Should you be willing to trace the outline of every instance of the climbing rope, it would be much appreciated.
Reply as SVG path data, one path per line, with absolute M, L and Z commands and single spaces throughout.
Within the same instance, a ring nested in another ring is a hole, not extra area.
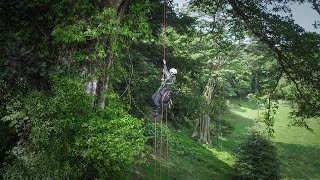
M 163 59 L 166 60 L 166 4 L 167 4 L 166 0 L 164 0 L 164 7 L 163 22 L 164 29 L 163 36 Z
M 160 173 L 159 177 L 161 180 L 162 157 L 162 153 L 161 149 L 162 145 L 162 133 L 163 113 L 163 107 L 164 109 L 163 103 L 163 99 L 165 98 L 161 98 L 161 102 L 162 106 L 161 108 L 160 123 L 160 142 L 159 153 L 160 163 L 159 167 Z M 164 13 L 163 14 L 163 59 L 166 60 L 166 6 L 167 2 L 168 1 L 164 0 L 164 4 L 163 9 Z M 157 129 L 156 125 L 157 121 L 156 122 L 156 117 L 154 117 L 154 154 L 155 158 L 154 171 L 154 179 L 156 179 L 157 169 L 157 139 L 156 137 L 157 133 Z M 167 107 L 166 109 L 166 155 L 168 178 L 169 180 L 169 164 L 168 143 L 168 118 Z M 164 73 L 163 71 L 162 78 L 164 81 Z
M 156 179 L 156 167 L 157 153 L 157 143 L 156 138 L 157 140 L 156 135 L 156 117 L 154 117 L 154 133 L 155 131 L 154 138 L 154 156 L 155 160 L 154 169 L 154 179 Z
M 169 154 L 168 147 L 169 147 L 168 142 L 168 116 L 167 107 L 166 109 L 166 156 L 167 166 L 167 170 L 168 180 L 169 180 L 169 156 L 168 158 Z
M 160 151 L 159 149 L 160 153 L 160 178 L 161 180 L 161 176 L 162 172 L 161 174 L 162 162 L 162 149 L 161 151 L 162 145 L 162 129 L 163 115 L 163 106 L 164 108 L 163 101 L 163 97 L 161 101 L 162 106 L 161 108 L 160 123 Z

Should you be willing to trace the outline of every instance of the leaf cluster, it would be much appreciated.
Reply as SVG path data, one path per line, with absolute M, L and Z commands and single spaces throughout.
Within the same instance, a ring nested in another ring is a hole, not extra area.
M 10 151 L 10 156 L 14 163 L 5 166 L 4 178 L 16 178 L 23 177 L 27 178 L 70 177 L 76 178 L 85 177 L 91 178 L 96 177 L 103 177 L 107 178 L 116 177 L 126 177 L 129 167 L 133 163 L 137 163 L 136 158 L 143 158 L 144 140 L 142 122 L 126 113 L 123 108 L 123 104 L 117 100 L 119 98 L 111 93 L 108 98 L 112 105 L 103 110 L 95 112 L 90 105 L 91 99 L 83 90 L 83 82 L 73 78 L 56 76 L 53 79 L 54 84 L 52 95 L 48 97 L 39 92 L 33 92 L 21 98 L 17 107 L 13 108 L 9 114 L 2 119 L 11 123 L 19 133 L 20 140 L 17 145 Z
M 239 144 L 237 151 L 237 160 L 235 165 L 237 176 L 236 174 L 236 178 L 241 179 L 279 179 L 279 162 L 277 159 L 277 154 L 276 149 L 272 142 L 262 135 L 262 134 L 255 130 L 251 130 L 247 136 L 241 144 Z

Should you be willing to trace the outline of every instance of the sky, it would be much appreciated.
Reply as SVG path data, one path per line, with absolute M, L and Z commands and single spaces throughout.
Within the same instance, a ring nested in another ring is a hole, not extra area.
M 293 17 L 296 23 L 303 27 L 307 31 L 315 32 L 320 33 L 320 29 L 315 29 L 312 24 L 313 24 L 315 20 L 319 20 L 320 19 L 320 15 L 314 10 L 311 8 L 311 4 L 305 3 L 307 4 L 300 4 L 302 5 L 297 4 L 293 4 L 291 5 Z M 174 3 L 178 4 L 178 7 L 181 8 L 181 7 L 189 2 L 189 0 L 173 0 L 174 2 Z
M 306 4 L 298 5 L 300 4 L 296 4 L 292 5 L 292 11 L 294 18 L 295 22 L 305 28 L 306 31 L 314 31 L 318 33 L 320 33 L 320 29 L 315 29 L 312 24 L 313 24 L 315 20 L 319 20 L 320 19 L 320 15 L 314 10 L 311 8 L 311 4 Z

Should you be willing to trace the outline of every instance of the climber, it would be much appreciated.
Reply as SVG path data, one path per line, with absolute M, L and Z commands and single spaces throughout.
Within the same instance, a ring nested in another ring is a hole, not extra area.
M 154 108 L 155 114 L 155 116 L 159 116 L 161 111 L 160 104 L 161 104 L 161 100 L 165 107 L 166 106 L 167 106 L 170 100 L 170 89 L 176 78 L 175 75 L 177 74 L 177 70 L 175 68 L 171 68 L 168 72 L 167 64 L 166 66 L 166 61 L 164 58 L 163 63 L 163 71 L 165 76 L 166 77 L 162 78 L 162 82 L 160 87 L 157 92 L 152 95 L 152 99 L 153 99 L 155 106 L 155 110 Z

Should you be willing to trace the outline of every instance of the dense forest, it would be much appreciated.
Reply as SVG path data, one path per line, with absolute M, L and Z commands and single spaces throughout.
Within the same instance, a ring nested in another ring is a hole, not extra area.
M 319 167 L 320 144 L 318 140 L 320 135 L 320 33 L 307 31 L 294 21 L 290 4 L 308 5 L 320 16 L 320 0 L 190 0 L 187 8 L 177 9 L 174 0 L 57 0 L 13 0 L 0 1 L 0 178 L 5 179 L 282 179 L 318 179 L 320 175 L 314 167 Z M 164 61 L 169 68 L 176 68 L 175 82 L 170 88 L 170 99 L 168 108 L 162 104 L 160 117 L 154 115 L 154 102 L 151 97 L 164 84 Z M 299 152 L 309 152 L 301 156 L 309 166 L 292 165 L 288 160 L 299 161 Z M 283 134 L 289 127 L 296 128 L 294 133 Z M 320 25 L 319 20 L 312 25 L 317 29 Z M 293 174 L 304 170 L 305 174 Z

